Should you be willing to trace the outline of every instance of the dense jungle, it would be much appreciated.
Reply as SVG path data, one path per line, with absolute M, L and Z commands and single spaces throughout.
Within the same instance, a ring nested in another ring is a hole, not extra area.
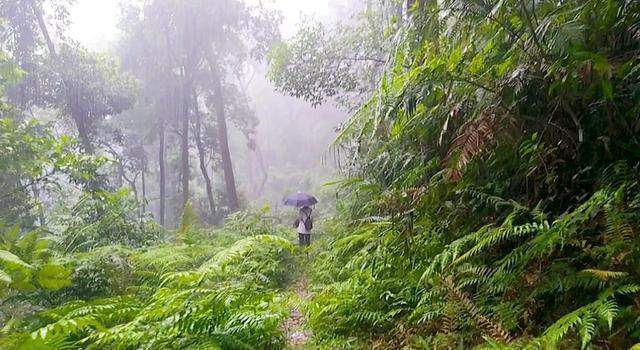
M 640 349 L 640 1 L 627 0 L 0 0 L 0 350 L 125 349 Z M 289 199 L 306 193 L 313 199 L 307 217 Z

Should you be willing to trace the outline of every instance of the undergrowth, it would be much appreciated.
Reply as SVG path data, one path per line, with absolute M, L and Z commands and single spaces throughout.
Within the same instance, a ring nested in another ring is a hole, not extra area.
M 107 246 L 65 257 L 65 264 L 72 272 L 71 285 L 51 294 L 59 304 L 20 318 L 15 318 L 5 325 L 0 336 L 0 347 L 7 349 L 159 349 L 281 349 L 286 345 L 279 326 L 288 313 L 282 292 L 296 275 L 299 257 L 289 229 L 271 225 L 267 233 L 264 226 L 255 224 L 233 232 L 237 225 L 232 217 L 224 228 L 213 230 L 200 229 L 195 226 L 178 231 L 178 242 L 142 248 Z M 186 234 L 189 239 L 179 239 Z
M 640 103 L 639 27 L 640 9 L 635 1 L 587 0 L 583 1 L 415 1 L 398 30 L 386 70 L 372 98 L 360 108 L 342 128 L 334 147 L 347 153 L 344 168 L 346 179 L 335 186 L 339 200 L 335 221 L 328 226 L 326 240 L 320 244 L 314 267 L 315 296 L 305 308 L 318 345 L 326 348 L 401 349 L 629 349 L 640 343 L 640 195 L 639 113 Z

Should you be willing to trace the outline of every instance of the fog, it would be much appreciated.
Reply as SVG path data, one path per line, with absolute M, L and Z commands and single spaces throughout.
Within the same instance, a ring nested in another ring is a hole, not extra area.
M 96 49 L 105 49 L 117 39 L 119 34 L 118 25 L 121 0 L 76 0 L 70 12 L 71 18 L 70 35 L 87 46 Z M 322 0 L 303 1 L 295 0 L 274 0 L 269 2 L 282 13 L 282 22 L 280 26 L 280 31 L 284 38 L 291 36 L 297 29 L 300 19 L 306 17 L 312 17 L 317 18 L 328 24 L 342 18 L 348 18 L 358 6 L 358 1 Z M 266 1 L 258 0 L 247 0 L 246 3 L 255 5 Z
M 150 57 L 139 58 L 153 50 L 155 55 L 174 46 L 177 50 L 189 50 L 190 39 L 195 33 L 181 33 L 182 28 L 176 27 L 176 33 L 162 34 L 163 28 L 148 19 L 162 11 L 162 1 L 132 2 L 113 0 L 77 0 L 68 7 L 67 27 L 56 31 L 56 6 L 45 2 L 45 16 L 57 46 L 62 47 L 61 41 L 71 42 L 90 53 L 103 56 L 120 66 L 122 73 L 136 77 L 135 102 L 115 114 L 111 113 L 92 132 L 92 142 L 107 145 L 97 147 L 96 153 L 110 158 L 116 162 L 107 175 L 113 188 L 129 186 L 137 199 L 145 202 L 143 209 L 169 227 L 177 225 L 185 198 L 183 191 L 189 185 L 189 201 L 201 215 L 211 222 L 219 221 L 235 204 L 228 201 L 229 182 L 219 142 L 215 136 L 219 123 L 215 121 L 215 111 L 209 96 L 215 88 L 210 85 L 202 67 L 207 63 L 204 55 L 196 62 L 191 83 L 195 89 L 197 106 L 189 107 L 190 121 L 188 147 L 188 185 L 183 180 L 184 166 L 180 133 L 184 131 L 179 110 L 170 117 L 164 116 L 164 152 L 166 173 L 161 180 L 158 157 L 157 115 L 169 108 L 180 109 L 183 101 L 160 105 L 167 95 L 158 85 L 180 85 L 186 65 L 180 62 L 174 83 L 157 77 L 165 61 L 150 62 Z M 220 62 L 220 69 L 224 72 L 223 87 L 233 106 L 227 106 L 228 145 L 239 205 L 245 207 L 279 206 L 281 198 L 288 193 L 298 191 L 319 191 L 323 183 L 333 178 L 336 169 L 333 159 L 328 151 L 336 135 L 336 129 L 348 116 L 346 109 L 331 101 L 314 106 L 302 99 L 278 92 L 268 77 L 270 47 L 264 47 L 261 57 L 241 54 L 242 63 Z M 345 2 L 336 0 L 310 1 L 284 0 L 270 1 L 248 0 L 243 2 L 250 9 L 267 9 L 275 22 L 279 40 L 285 40 L 295 35 L 300 26 L 311 20 L 330 26 L 349 19 L 363 5 L 358 1 Z M 67 121 L 57 126 L 61 134 L 75 134 L 74 123 Z M 146 47 L 140 40 L 167 35 L 167 41 Z M 200 141 L 194 137 L 196 113 L 202 113 Z M 253 38 L 237 37 L 246 45 L 240 50 L 250 50 Z M 175 14 L 165 14 L 170 21 L 181 21 Z M 181 6 L 167 2 L 167 10 L 172 11 Z M 203 177 L 202 167 L 208 172 L 209 181 Z M 155 73 L 148 67 L 158 63 Z M 179 54 L 168 52 L 168 58 Z M 201 37 L 198 42 L 208 44 Z

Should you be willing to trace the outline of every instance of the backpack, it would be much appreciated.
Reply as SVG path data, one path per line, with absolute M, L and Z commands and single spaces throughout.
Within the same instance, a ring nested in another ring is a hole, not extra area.
M 312 219 L 313 218 L 309 217 L 308 218 L 304 223 L 304 225 L 307 231 L 309 231 L 313 228 L 313 224 Z

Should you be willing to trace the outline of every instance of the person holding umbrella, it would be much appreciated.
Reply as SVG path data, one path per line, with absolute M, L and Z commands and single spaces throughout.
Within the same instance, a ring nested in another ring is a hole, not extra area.
M 299 215 L 294 223 L 294 227 L 296 227 L 299 237 L 299 244 L 302 246 L 309 246 L 311 239 L 311 231 L 313 227 L 313 222 L 311 216 L 312 210 L 310 206 L 317 204 L 317 199 L 309 194 L 298 192 L 298 193 L 285 197 L 283 201 L 284 205 L 294 206 L 299 208 Z
M 311 239 L 311 230 L 313 226 L 311 215 L 312 210 L 309 206 L 305 206 L 299 209 L 299 217 L 295 220 L 294 225 L 297 229 L 298 234 L 299 238 L 299 244 L 302 246 L 309 246 Z

